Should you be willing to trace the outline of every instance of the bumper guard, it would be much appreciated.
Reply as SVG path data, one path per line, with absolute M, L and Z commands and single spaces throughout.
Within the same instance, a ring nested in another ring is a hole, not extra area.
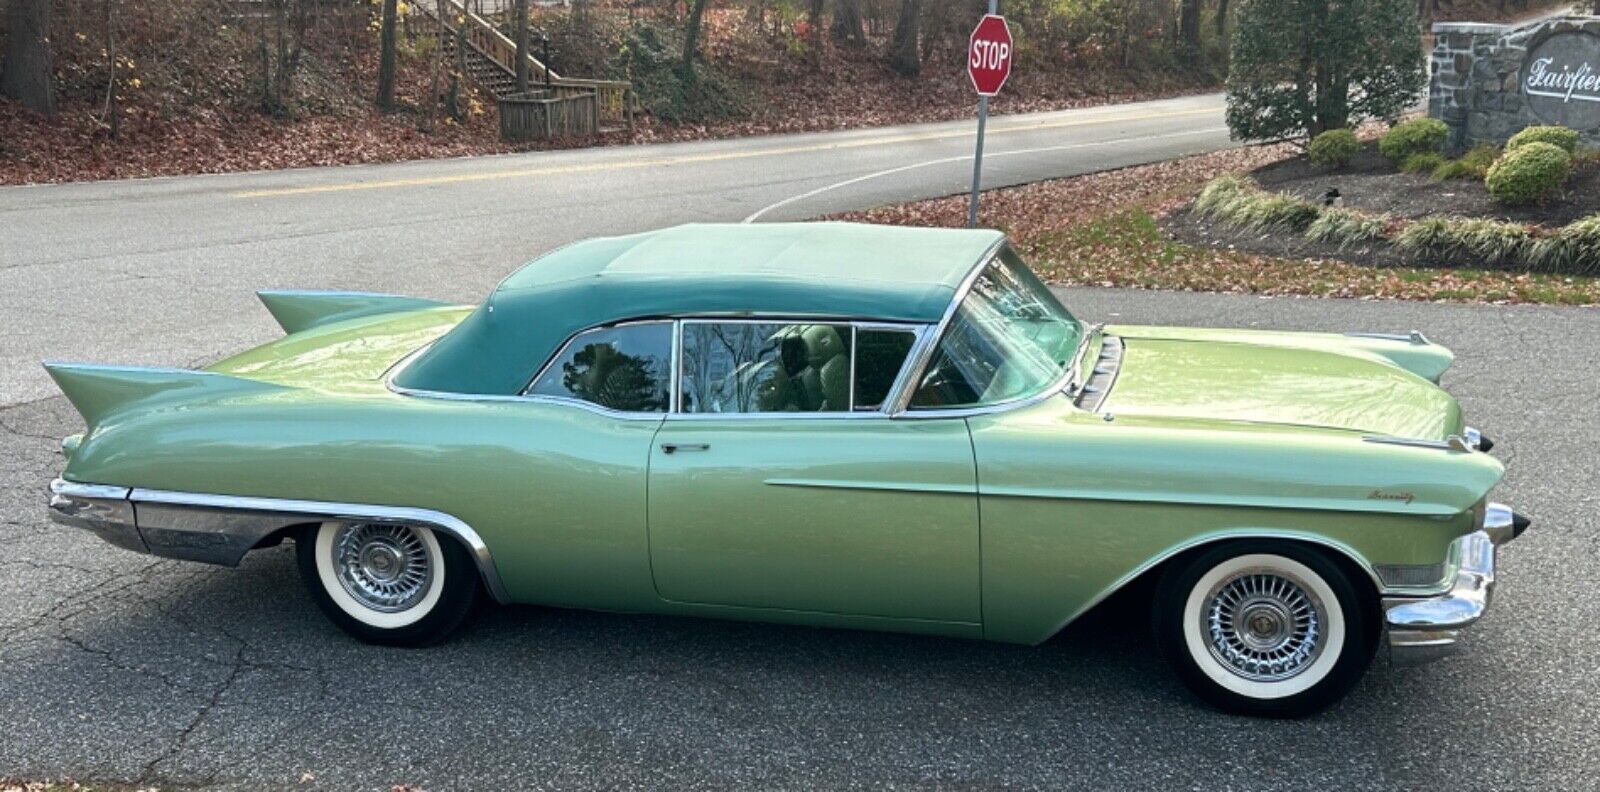
M 1495 582 L 1497 547 L 1517 538 L 1532 522 L 1503 504 L 1487 505 L 1482 529 L 1457 540 L 1460 553 L 1459 572 L 1450 590 L 1438 596 L 1423 598 L 1388 597 L 1383 601 L 1391 658 L 1396 663 L 1424 662 L 1451 654 L 1460 647 L 1460 631 L 1476 622 L 1488 608 Z

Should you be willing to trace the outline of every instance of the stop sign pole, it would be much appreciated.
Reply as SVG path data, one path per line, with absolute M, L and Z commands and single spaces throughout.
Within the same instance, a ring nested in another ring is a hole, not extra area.
M 988 15 L 982 19 L 969 38 L 968 73 L 975 89 L 979 93 L 978 122 L 972 184 L 967 227 L 973 228 L 977 226 L 983 154 L 990 97 L 996 95 L 1008 77 L 1011 69 L 1012 39 L 1004 18 L 998 15 L 998 0 L 989 0 Z

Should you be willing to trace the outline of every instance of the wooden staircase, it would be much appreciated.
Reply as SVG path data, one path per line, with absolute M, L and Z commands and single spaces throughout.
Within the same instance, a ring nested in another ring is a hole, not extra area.
M 437 0 L 415 0 L 407 5 L 412 11 L 412 20 L 439 36 L 444 55 L 454 63 L 459 32 L 455 20 L 464 19 L 466 51 L 464 61 L 468 78 L 499 100 L 518 99 L 515 66 L 517 45 L 490 22 L 466 8 L 460 0 L 444 0 L 445 20 L 438 17 Z M 633 127 L 634 99 L 630 83 L 625 81 L 578 79 L 563 77 L 529 54 L 530 90 L 548 90 L 558 97 L 592 93 L 596 96 L 601 131 Z

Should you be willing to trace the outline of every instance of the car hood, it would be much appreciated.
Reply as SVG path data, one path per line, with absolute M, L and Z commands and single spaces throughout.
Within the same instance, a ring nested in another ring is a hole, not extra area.
M 1101 410 L 1107 413 L 1287 425 L 1438 441 L 1461 430 L 1461 413 L 1457 401 L 1443 389 L 1380 356 L 1347 349 L 1334 351 L 1243 343 L 1170 339 L 1124 338 L 1122 361 Z

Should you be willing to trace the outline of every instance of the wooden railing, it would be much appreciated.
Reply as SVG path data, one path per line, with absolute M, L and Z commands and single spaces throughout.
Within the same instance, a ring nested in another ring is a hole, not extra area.
M 558 96 L 575 95 L 580 92 L 593 92 L 596 97 L 600 122 L 604 124 L 626 124 L 631 130 L 633 123 L 633 100 L 630 82 L 625 81 L 563 78 L 529 53 L 530 81 L 542 83 L 529 88 L 549 88 Z M 416 0 L 411 5 L 434 19 L 447 30 L 454 33 L 456 20 L 465 19 L 465 38 L 469 45 L 514 74 L 516 70 L 516 43 L 500 31 L 489 21 L 468 9 L 460 0 L 443 0 L 447 20 L 437 20 L 436 0 Z
M 502 98 L 497 101 L 502 139 L 510 141 L 543 140 L 560 137 L 592 135 L 598 130 L 598 113 L 595 93 L 585 89 L 580 92 L 564 95 L 541 90 L 533 91 L 526 97 Z

